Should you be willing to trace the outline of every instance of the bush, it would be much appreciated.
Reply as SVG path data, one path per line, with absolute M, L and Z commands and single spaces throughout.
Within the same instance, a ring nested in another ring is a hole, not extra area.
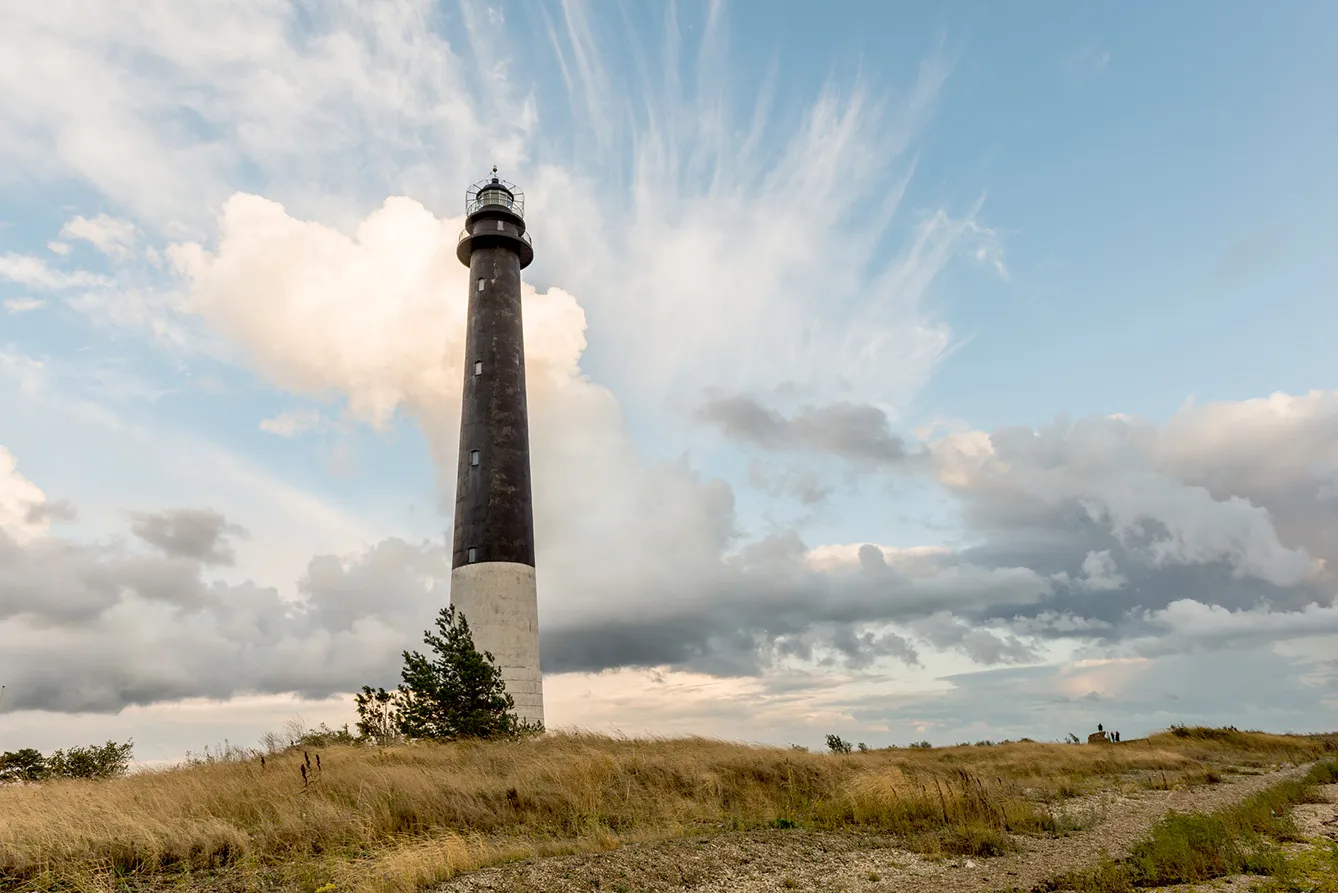
M 101 746 L 74 747 L 67 750 L 56 750 L 46 762 L 47 776 L 57 778 L 103 779 L 123 776 L 128 773 L 132 752 L 132 742 L 128 741 L 123 744 L 108 741 Z
M 1306 784 L 1315 785 L 1338 784 L 1338 762 L 1323 762 L 1315 765 L 1308 772 L 1305 778 Z
M 826 738 L 828 749 L 834 754 L 848 754 L 852 752 L 853 748 L 850 742 L 846 741 L 837 734 L 829 734 Z
M 29 782 L 39 781 L 46 775 L 47 769 L 46 760 L 40 752 L 32 748 L 27 748 L 12 752 L 6 752 L 0 756 L 0 782 L 18 781 Z
M 358 739 L 350 731 L 346 723 L 341 729 L 331 729 L 324 722 L 314 729 L 309 730 L 300 736 L 297 742 L 298 746 L 314 748 L 358 744 Z

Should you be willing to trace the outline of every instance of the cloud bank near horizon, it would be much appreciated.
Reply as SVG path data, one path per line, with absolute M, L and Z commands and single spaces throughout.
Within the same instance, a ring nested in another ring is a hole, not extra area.
M 1309 442 L 1332 449 L 1322 432 L 1338 417 L 1338 394 L 1315 394 L 1186 408 L 1162 429 L 1129 419 L 1090 419 L 1020 436 L 1019 431 L 946 435 L 925 445 L 933 474 L 956 494 L 985 544 L 965 549 L 897 549 L 875 545 L 811 548 L 794 531 L 734 547 L 729 487 L 675 471 L 681 508 L 719 536 L 655 540 L 656 552 L 594 576 L 556 567 L 545 576 L 544 662 L 547 672 L 593 672 L 641 666 L 731 678 L 817 667 L 855 675 L 921 667 L 922 652 L 954 652 L 983 667 L 1041 663 L 1054 643 L 1077 644 L 1093 653 L 1144 659 L 1318 640 L 1338 634 L 1330 571 L 1334 541 L 1302 523 L 1313 504 L 1322 453 L 1280 475 L 1273 460 L 1275 444 Z M 445 600 L 450 565 L 444 544 L 386 540 L 356 555 L 312 557 L 295 603 L 267 587 L 210 580 L 210 568 L 229 563 L 242 528 L 207 508 L 136 514 L 129 525 L 134 541 L 84 545 L 51 534 L 47 499 L 7 455 L 6 474 L 0 484 L 0 583 L 9 594 L 0 628 L 10 654 L 18 655 L 16 706 L 60 710 L 108 710 L 175 698 L 297 691 L 316 698 L 357 687 L 368 679 L 393 681 L 398 650 L 414 642 L 424 619 Z M 554 551 L 592 549 L 589 530 L 553 512 L 539 515 L 540 542 Z M 1186 466 L 1185 442 L 1209 446 L 1222 418 L 1249 419 L 1257 451 L 1242 451 L 1234 437 L 1216 454 L 1202 448 Z M 1198 487 L 1170 471 L 1179 465 L 1213 478 L 1220 496 L 1204 505 Z M 631 550 L 647 533 L 630 514 L 614 547 Z M 1160 458 L 1166 461 L 1157 488 L 1136 486 Z M 550 500 L 554 475 L 537 475 L 535 492 Z M 1168 495 L 1179 488 L 1194 502 L 1186 515 Z M 655 470 L 641 468 L 642 486 L 656 486 Z M 1154 494 L 1146 503 L 1128 502 L 1130 493 Z M 1237 495 L 1249 488 L 1264 510 Z M 577 452 L 589 448 L 582 435 L 569 443 Z M 152 655 L 142 665 L 125 654 Z M 1335 683 L 1319 666 L 1321 685 Z

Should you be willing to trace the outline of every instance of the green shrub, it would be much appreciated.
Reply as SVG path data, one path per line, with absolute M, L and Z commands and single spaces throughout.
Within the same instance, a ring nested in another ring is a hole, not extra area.
M 27 748 L 17 751 L 0 754 L 0 782 L 15 781 L 36 782 L 45 777 L 48 769 L 45 758 L 40 752 L 32 748 Z
M 132 741 L 121 744 L 108 740 L 103 746 L 73 747 L 67 750 L 57 750 L 46 760 L 47 776 L 58 778 L 97 779 L 119 777 L 128 773 L 132 752 Z

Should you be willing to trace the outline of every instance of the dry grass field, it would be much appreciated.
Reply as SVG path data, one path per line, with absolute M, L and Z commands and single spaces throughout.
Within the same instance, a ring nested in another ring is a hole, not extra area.
M 629 739 L 560 732 L 521 742 L 417 744 L 385 749 L 346 747 L 322 749 L 304 784 L 301 749 L 267 758 L 189 766 L 103 781 L 56 781 L 37 785 L 0 787 L 0 890 L 251 889 L 406 891 L 421 889 L 460 871 L 517 858 L 609 849 L 631 841 L 772 827 L 870 831 L 894 835 L 918 852 L 988 855 L 1007 849 L 1012 835 L 1048 835 L 1068 831 L 1059 802 L 1097 789 L 1166 787 L 1207 781 L 1241 768 L 1312 760 L 1338 747 L 1333 738 L 1183 728 L 1119 745 L 1020 743 L 928 749 L 889 749 L 840 756 L 699 739 Z

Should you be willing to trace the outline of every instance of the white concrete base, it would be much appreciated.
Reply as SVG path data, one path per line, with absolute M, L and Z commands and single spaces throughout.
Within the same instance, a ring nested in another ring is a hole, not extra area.
M 544 717 L 540 660 L 535 569 L 525 564 L 506 562 L 481 562 L 457 567 L 452 571 L 450 601 L 467 619 L 477 650 L 491 653 L 514 703 L 518 718 L 542 722 Z

